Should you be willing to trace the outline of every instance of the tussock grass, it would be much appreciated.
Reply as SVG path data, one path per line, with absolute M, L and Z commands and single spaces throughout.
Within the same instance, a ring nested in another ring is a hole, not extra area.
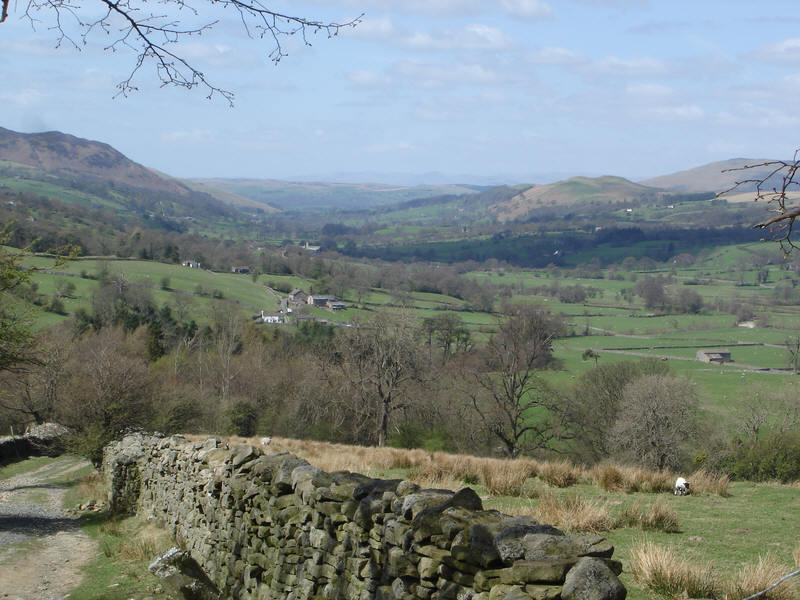
M 449 489 L 454 491 L 463 487 L 463 481 L 453 475 L 450 471 L 434 461 L 428 461 L 418 466 L 412 467 L 409 472 L 407 478 L 424 488 L 434 488 Z
M 605 463 L 591 468 L 588 475 L 595 484 L 610 492 L 621 492 L 632 493 L 636 492 L 659 493 L 672 490 L 676 476 L 669 471 L 657 471 L 631 466 L 622 466 Z
M 800 544 L 798 544 L 795 549 L 793 553 L 793 558 L 797 567 L 800 567 Z
M 173 544 L 168 533 L 149 524 L 136 533 L 123 544 L 119 546 L 117 556 L 125 560 L 132 561 L 151 561 L 157 556 L 169 549 Z
M 690 492 L 696 492 L 715 494 L 724 497 L 729 496 L 728 489 L 730 482 L 728 475 L 719 475 L 711 473 L 703 469 L 700 469 L 692 474 L 688 479 L 690 483 Z
M 739 600 L 766 589 L 778 581 L 791 571 L 786 565 L 779 562 L 775 556 L 769 553 L 760 557 L 755 565 L 745 565 L 740 569 L 735 578 L 724 591 L 726 596 L 731 600 Z M 797 596 L 798 586 L 795 579 L 790 579 L 762 596 L 760 597 L 770 600 L 795 600 Z
M 662 531 L 666 533 L 676 533 L 680 531 L 677 514 L 661 497 L 655 503 L 644 509 L 639 501 L 627 506 L 622 509 L 618 518 L 618 526 L 639 528 L 645 530 Z
M 541 522 L 552 525 L 569 533 L 583 532 L 595 533 L 612 529 L 615 522 L 606 504 L 600 501 L 582 498 L 574 494 L 560 495 L 549 492 L 540 493 L 538 504 L 528 503 L 520 505 L 503 505 L 502 510 L 505 514 L 530 516 Z
M 102 477 L 98 472 L 93 472 L 79 478 L 76 484 L 74 493 L 85 503 L 93 500 L 97 505 L 106 503 L 107 499 L 107 494 Z
M 715 578 L 711 564 L 685 559 L 679 551 L 671 547 L 659 546 L 647 540 L 642 540 L 634 547 L 631 554 L 630 567 L 634 580 L 644 587 L 665 596 L 685 598 L 707 598 L 723 600 L 739 600 L 767 589 L 789 573 L 790 569 L 771 554 L 759 556 L 757 563 L 743 565 L 733 578 Z M 770 600 L 793 600 L 797 599 L 798 585 L 794 580 L 788 580 L 761 597 Z
M 131 562 L 150 561 L 173 545 L 169 533 L 150 524 L 141 526 L 137 519 L 120 519 L 112 518 L 100 524 L 100 546 L 104 555 L 115 560 L 121 560 Z
M 480 463 L 480 481 L 486 488 L 489 494 L 499 496 L 520 496 L 524 485 L 531 474 L 531 466 L 525 460 L 499 461 L 491 461 L 486 459 Z
M 595 466 L 589 474 L 595 484 L 607 491 L 613 493 L 625 490 L 625 479 L 620 469 L 614 465 L 605 464 Z
M 583 475 L 583 470 L 566 460 L 560 461 L 550 461 L 541 463 L 538 473 L 538 477 L 552 487 L 566 488 L 576 484 L 580 481 Z
M 635 581 L 644 587 L 663 595 L 671 597 L 696 598 L 720 598 L 720 588 L 714 580 L 711 566 L 694 560 L 690 561 L 684 558 L 680 553 L 669 547 L 657 545 L 644 539 L 632 549 L 630 560 L 630 569 Z

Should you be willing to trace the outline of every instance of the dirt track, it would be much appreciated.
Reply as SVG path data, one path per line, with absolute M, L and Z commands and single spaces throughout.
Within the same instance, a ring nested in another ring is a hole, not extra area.
M 82 580 L 82 567 L 90 561 L 97 551 L 95 542 L 80 529 L 78 519 L 62 508 L 62 501 L 67 487 L 54 482 L 67 474 L 89 464 L 73 457 L 64 457 L 35 470 L 0 481 L 0 599 L 53 600 L 65 598 Z

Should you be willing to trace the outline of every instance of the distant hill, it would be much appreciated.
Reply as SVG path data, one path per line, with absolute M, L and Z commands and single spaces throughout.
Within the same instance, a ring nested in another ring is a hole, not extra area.
M 737 158 L 711 163 L 691 169 L 657 177 L 640 182 L 645 185 L 662 188 L 678 192 L 711 192 L 718 193 L 729 189 L 735 185 L 737 181 L 749 179 L 760 179 L 769 175 L 772 169 L 765 167 L 756 167 L 752 169 L 729 171 L 733 169 L 740 169 L 746 165 L 760 165 L 772 159 Z M 736 192 L 752 192 L 756 187 L 751 184 L 738 187 Z M 767 185 L 780 185 L 780 181 L 776 180 Z
M 629 200 L 656 199 L 664 191 L 648 186 L 635 183 L 621 177 L 604 176 L 595 178 L 583 177 L 575 177 L 547 185 L 534 185 L 506 200 L 502 200 L 489 206 L 489 210 L 502 221 L 522 219 L 543 208 L 561 207 L 577 203 L 599 202 L 605 204 Z
M 14 191 L 31 193 L 65 202 L 113 210 L 143 218 L 187 223 L 194 219 L 215 219 L 241 216 L 234 206 L 254 204 L 243 198 L 233 198 L 232 194 L 214 190 L 196 189 L 179 180 L 138 164 L 107 144 L 55 131 L 40 133 L 19 133 L 0 127 L 0 187 Z
M 173 179 L 164 177 L 132 161 L 109 145 L 101 142 L 92 141 L 55 131 L 29 134 L 16 132 L 0 127 L 0 160 L 35 168 L 48 173 L 66 176 L 80 176 L 126 186 L 181 195 L 187 195 L 190 191 L 186 186 Z
M 263 179 L 220 179 L 192 179 L 191 183 L 221 190 L 247 198 L 262 205 L 275 207 L 284 210 L 316 210 L 333 208 L 342 209 L 361 209 L 388 205 L 405 201 L 444 195 L 457 195 L 473 193 L 483 188 L 475 186 L 448 184 L 449 185 L 423 185 L 411 187 L 396 185 L 357 183 L 295 182 Z

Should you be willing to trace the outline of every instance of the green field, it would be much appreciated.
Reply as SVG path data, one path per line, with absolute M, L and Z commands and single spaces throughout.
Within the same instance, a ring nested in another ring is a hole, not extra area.
M 555 347 L 560 369 L 543 373 L 546 379 L 559 386 L 568 385 L 583 372 L 594 367 L 594 362 L 580 360 L 584 350 L 592 349 L 600 355 L 600 364 L 651 357 L 668 359 L 671 370 L 695 380 L 703 409 L 724 416 L 727 409 L 735 405 L 750 382 L 790 382 L 793 378 L 786 370 L 789 356 L 784 346 L 786 339 L 800 332 L 800 305 L 773 306 L 774 283 L 794 276 L 779 265 L 768 266 L 770 284 L 741 287 L 741 279 L 755 279 L 755 267 L 732 274 L 731 265 L 764 249 L 763 244 L 720 248 L 692 266 L 675 269 L 663 267 L 654 274 L 675 277 L 666 289 L 673 294 L 685 288 L 701 294 L 707 306 L 698 314 L 657 314 L 645 308 L 640 298 L 632 293 L 637 280 L 655 273 L 620 269 L 599 270 L 589 278 L 577 277 L 570 271 L 548 269 L 530 270 L 501 267 L 467 274 L 477 281 L 510 288 L 512 302 L 535 302 L 564 317 L 570 336 L 556 341 Z M 279 310 L 278 298 L 266 288 L 312 290 L 317 282 L 294 275 L 244 275 L 213 272 L 148 261 L 103 259 L 71 260 L 54 268 L 52 258 L 28 257 L 25 264 L 40 269 L 32 275 L 40 294 L 49 298 L 67 280 L 76 285 L 72 297 L 63 299 L 67 314 L 89 306 L 98 281 L 81 277 L 81 272 L 91 277 L 104 270 L 112 275 L 123 274 L 130 280 L 148 286 L 157 305 L 172 304 L 178 293 L 190 298 L 192 317 L 199 323 L 207 322 L 210 305 L 216 295 L 237 303 L 245 315 Z M 495 330 L 498 316 L 483 312 L 466 311 L 464 300 L 430 292 L 395 292 L 374 288 L 358 295 L 351 289 L 343 298 L 349 309 L 337 312 L 315 308 L 309 310 L 314 317 L 336 325 L 370 318 L 378 309 L 404 314 L 420 322 L 448 311 L 459 315 L 480 344 Z M 718 298 L 735 305 L 748 302 L 756 315 L 755 328 L 738 327 L 734 315 L 714 309 Z M 585 303 L 567 303 L 550 296 L 550 287 L 582 286 L 595 292 Z M 730 349 L 734 363 L 712 366 L 695 360 L 698 349 Z M 70 318 L 36 309 L 32 314 L 39 329 Z M 683 285 L 686 280 L 700 283 L 692 286 Z

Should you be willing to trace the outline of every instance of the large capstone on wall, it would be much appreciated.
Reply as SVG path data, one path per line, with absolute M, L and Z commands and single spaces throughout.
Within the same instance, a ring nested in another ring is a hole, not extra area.
M 225 598 L 257 599 L 450 600 L 622 600 L 627 592 L 617 578 L 622 565 L 612 558 L 613 548 L 602 536 L 565 534 L 528 517 L 510 517 L 493 510 L 483 510 L 481 499 L 469 487 L 456 492 L 422 488 L 408 481 L 375 479 L 351 472 L 326 473 L 289 453 L 265 455 L 261 449 L 246 445 L 230 447 L 214 438 L 192 443 L 179 436 L 164 437 L 133 434 L 106 447 L 103 468 L 113 509 L 157 520 L 190 555 Z

